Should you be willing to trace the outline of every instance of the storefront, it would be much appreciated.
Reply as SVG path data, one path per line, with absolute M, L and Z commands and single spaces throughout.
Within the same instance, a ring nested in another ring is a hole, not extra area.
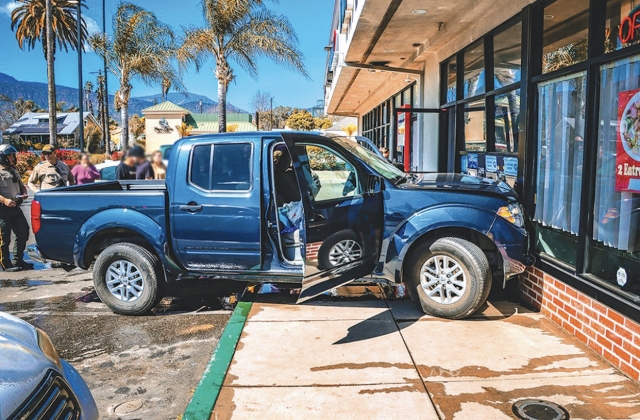
M 455 171 L 501 179 L 515 186 L 533 222 L 532 241 L 539 262 L 519 280 L 522 298 L 638 381 L 640 376 L 640 0 L 558 0 L 554 1 L 496 2 L 478 2 L 491 26 L 480 20 L 482 10 L 455 11 L 449 21 L 445 19 L 401 69 L 423 66 L 423 76 L 407 90 L 398 89 L 361 114 L 361 132 L 379 144 L 396 149 L 399 119 L 394 117 L 393 112 L 407 102 L 412 107 L 439 108 L 439 117 L 428 124 L 418 124 L 412 146 L 437 155 L 437 166 L 421 170 Z M 412 122 L 420 119 L 418 111 L 409 117 Z M 412 10 L 411 14 L 430 13 L 426 10 Z M 389 45 L 375 46 L 390 52 Z

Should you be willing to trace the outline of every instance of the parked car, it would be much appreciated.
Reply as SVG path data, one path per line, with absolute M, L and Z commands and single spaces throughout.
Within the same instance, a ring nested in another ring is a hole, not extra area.
M 165 181 L 118 181 L 61 188 L 37 193 L 31 207 L 33 228 L 38 245 L 30 247 L 32 258 L 58 261 L 93 270 L 94 285 L 100 299 L 116 313 L 133 315 L 147 313 L 162 297 L 166 283 L 187 278 L 223 278 L 254 282 L 301 283 L 300 303 L 326 291 L 367 275 L 372 281 L 407 282 L 410 295 L 419 302 L 426 313 L 451 318 L 465 318 L 485 303 L 493 281 L 504 281 L 524 271 L 534 261 L 529 255 L 529 236 L 525 227 L 526 217 L 514 191 L 502 182 L 455 174 L 407 175 L 352 140 L 292 132 L 257 132 L 198 136 L 180 140 L 173 147 Z
M 172 147 L 173 149 L 173 144 L 168 144 L 170 145 L 161 145 L 159 151 L 160 151 L 162 155 L 163 162 L 167 167 L 171 153 Z
M 51 341 L 45 332 L 14 316 L 0 311 L 0 420 L 15 419 L 56 419 L 91 420 L 99 418 L 97 406 L 85 382 L 76 370 L 64 360 L 60 358 Z
M 109 160 L 105 160 L 105 161 L 99 164 L 95 165 L 97 170 L 100 174 L 100 181 L 112 181 L 116 179 L 116 168 L 120 162 L 120 161 Z

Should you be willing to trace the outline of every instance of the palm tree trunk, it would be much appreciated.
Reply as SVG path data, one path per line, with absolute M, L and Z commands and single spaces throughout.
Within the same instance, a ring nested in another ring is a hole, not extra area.
M 218 103 L 219 125 L 219 133 L 224 133 L 227 131 L 226 120 L 226 101 L 227 91 L 228 87 L 223 80 L 218 80 Z
M 127 151 L 129 147 L 129 135 L 128 98 L 125 98 L 125 94 L 121 91 L 119 92 L 120 98 L 120 109 L 122 125 L 121 136 L 121 147 L 123 152 Z
M 52 0 L 46 0 L 45 14 L 46 24 L 46 55 L 47 65 L 48 87 L 49 119 L 49 134 L 50 136 L 49 143 L 53 145 L 57 145 L 57 130 L 56 107 L 56 99 L 55 78 L 54 65 L 55 43 L 52 18 Z

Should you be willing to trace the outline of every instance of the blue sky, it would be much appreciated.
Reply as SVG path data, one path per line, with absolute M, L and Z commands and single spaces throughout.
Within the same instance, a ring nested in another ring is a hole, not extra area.
M 288 17 L 297 33 L 310 79 L 279 66 L 265 59 L 259 62 L 259 79 L 253 79 L 239 67 L 234 65 L 236 80 L 229 88 L 228 101 L 237 106 L 249 111 L 251 98 L 257 90 L 268 91 L 274 96 L 274 106 L 310 107 L 323 97 L 323 89 L 326 54 L 324 48 L 329 42 L 330 27 L 334 0 L 280 0 L 276 2 L 266 2 L 269 8 Z M 46 63 L 40 45 L 31 51 L 20 50 L 10 27 L 10 13 L 15 2 L 6 0 L 0 0 L 0 72 L 8 74 L 19 80 L 46 82 Z M 132 2 L 155 13 L 161 21 L 169 24 L 177 31 L 182 26 L 204 24 L 201 11 L 200 0 L 133 0 Z M 212 72 L 216 64 L 211 60 L 197 73 L 193 67 L 186 73 L 184 81 L 188 91 L 207 96 L 217 101 L 217 84 Z M 77 52 L 56 52 L 56 84 L 77 87 Z M 83 13 L 90 30 L 100 31 L 102 20 L 102 0 L 85 0 L 88 7 Z M 89 73 L 102 67 L 101 61 L 95 53 L 88 52 L 83 55 L 83 79 L 95 81 L 96 76 Z M 131 96 L 142 96 L 162 92 L 159 86 L 149 87 L 136 80 Z M 111 17 L 116 11 L 118 2 L 106 0 L 107 32 L 111 33 Z M 118 85 L 118 80 L 110 74 L 109 83 L 109 93 L 113 95 Z

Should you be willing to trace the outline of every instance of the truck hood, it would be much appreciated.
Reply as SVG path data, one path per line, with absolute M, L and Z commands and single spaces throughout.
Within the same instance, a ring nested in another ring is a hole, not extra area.
M 55 365 L 45 356 L 39 348 L 36 329 L 25 321 L 0 311 L 0 402 L 0 418 L 6 418 L 22 404 L 39 383 L 49 368 L 55 369 Z
M 407 181 L 398 185 L 398 187 L 403 189 L 446 190 L 459 192 L 482 193 L 498 196 L 504 198 L 508 201 L 517 201 L 518 195 L 506 182 L 460 174 L 446 173 L 433 173 L 427 174 L 413 175 L 407 178 Z

